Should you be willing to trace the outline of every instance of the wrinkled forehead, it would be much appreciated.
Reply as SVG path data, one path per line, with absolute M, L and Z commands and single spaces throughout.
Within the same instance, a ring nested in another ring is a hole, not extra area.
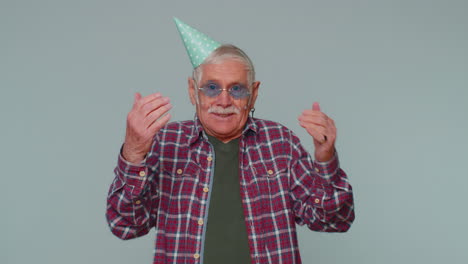
M 231 83 L 235 82 L 240 83 L 247 83 L 249 70 L 247 66 L 243 62 L 239 60 L 230 58 L 224 60 L 200 65 L 201 75 L 201 83 L 211 80 L 212 81 Z

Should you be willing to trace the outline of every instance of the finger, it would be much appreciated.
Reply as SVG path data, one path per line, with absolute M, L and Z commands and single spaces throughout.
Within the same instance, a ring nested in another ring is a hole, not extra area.
M 168 113 L 167 114 L 163 116 L 157 120 L 153 123 L 151 125 L 148 129 L 151 133 L 153 135 L 159 131 L 162 127 L 168 123 L 171 117 L 171 115 L 172 114 Z
M 327 133 L 327 128 L 313 124 L 310 123 L 300 122 L 300 125 L 307 129 L 310 129 L 316 131 L 322 135 L 328 134 Z
M 172 105 L 171 104 L 167 104 L 160 107 L 147 115 L 144 121 L 146 127 L 149 128 L 154 122 L 160 118 L 169 111 L 172 107 Z
M 312 108 L 312 110 L 316 111 L 320 111 L 320 106 L 318 102 L 314 102 Z
M 307 131 L 313 138 L 321 143 L 323 143 L 326 141 L 327 135 L 326 137 L 327 131 L 324 127 L 313 125 L 306 123 L 300 122 L 300 125 L 306 129 Z
M 168 104 L 170 104 L 170 102 L 169 98 L 165 97 L 163 98 L 158 98 L 152 101 L 147 103 L 141 107 L 142 113 L 144 117 L 148 116 L 149 114 L 158 109 Z
M 159 93 L 154 93 L 140 99 L 139 101 L 139 105 L 142 106 L 150 102 L 162 97 L 162 95 L 158 92 Z
M 329 118 L 328 117 L 325 113 L 318 111 L 310 109 L 303 110 L 301 114 L 307 116 L 321 116 L 325 118 Z
M 327 127 L 328 123 L 328 122 L 327 118 L 321 115 L 317 116 L 318 115 L 303 115 L 299 116 L 298 120 L 306 123 L 310 123 L 321 126 L 326 127 Z
M 322 144 L 325 143 L 326 139 L 326 136 L 320 133 L 319 132 L 312 129 L 307 129 L 308 133 L 312 136 L 315 141 L 317 141 Z
M 321 112 L 315 110 L 309 109 L 305 109 L 307 110 L 302 111 L 301 115 L 302 113 L 302 115 L 315 116 L 324 116 L 325 114 Z
M 134 104 L 136 104 L 141 98 L 142 97 L 140 93 L 138 92 L 137 91 L 134 95 Z
M 329 119 L 329 132 L 330 130 L 328 138 L 332 140 L 333 141 L 335 141 L 337 136 L 337 129 L 336 127 L 333 119 Z
M 336 128 L 335 123 L 333 119 L 329 118 L 328 121 L 327 119 L 328 125 L 331 129 L 336 130 Z

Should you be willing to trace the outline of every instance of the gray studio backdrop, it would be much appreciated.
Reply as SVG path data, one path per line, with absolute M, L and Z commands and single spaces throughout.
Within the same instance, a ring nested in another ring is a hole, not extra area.
M 289 1 L 175 1 L 45 0 L 41 1 L 1 0 L 0 5 L 1 172 L 0 263 L 16 264 L 29 263 L 152 263 L 154 232 L 142 238 L 123 242 L 111 234 L 104 217 L 107 191 L 112 179 L 118 152 L 124 137 L 126 115 L 131 106 L 134 92 L 138 91 L 145 95 L 158 91 L 171 98 L 173 121 L 193 118 L 193 109 L 187 97 L 187 79 L 192 69 L 172 19 L 176 16 L 221 42 L 231 42 L 243 48 L 253 58 L 261 85 L 255 116 L 278 121 L 295 131 L 309 150 L 313 152 L 313 144 L 307 133 L 298 125 L 297 116 L 315 101 L 336 121 L 339 133 L 337 146 L 343 166 L 355 188 L 356 222 L 347 234 L 329 234 L 312 232 L 305 228 L 299 228 L 300 246 L 304 263 L 354 263 L 358 264 L 393 263 L 464 263 L 468 257 L 467 226 L 467 193 L 468 77 L 468 1 Z

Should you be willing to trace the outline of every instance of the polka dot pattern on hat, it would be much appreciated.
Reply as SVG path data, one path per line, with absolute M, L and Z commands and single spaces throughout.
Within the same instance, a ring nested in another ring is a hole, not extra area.
M 206 35 L 202 33 L 188 25 L 176 18 L 174 18 L 176 25 L 180 35 L 188 54 L 192 64 L 194 68 L 198 67 L 213 51 L 221 45 L 219 42 L 215 41 Z

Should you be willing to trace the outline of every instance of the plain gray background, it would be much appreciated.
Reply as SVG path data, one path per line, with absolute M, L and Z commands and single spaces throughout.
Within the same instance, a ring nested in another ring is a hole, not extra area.
M 372 1 L 225 1 L 174 1 L 46 0 L 40 1 L 0 0 L 1 173 L 0 262 L 9 264 L 32 263 L 152 263 L 154 233 L 133 241 L 121 241 L 110 233 L 104 216 L 108 187 L 112 180 L 118 152 L 124 137 L 126 115 L 131 106 L 134 91 L 146 95 L 158 91 L 171 98 L 173 120 L 191 119 L 194 113 L 187 96 L 187 77 L 191 72 L 191 66 L 172 19 L 175 16 L 219 41 L 238 45 L 250 55 L 254 62 L 262 85 L 256 107 L 256 116 L 280 122 L 295 131 L 309 150 L 313 151 L 312 140 L 298 124 L 297 118 L 302 110 L 319 101 L 324 111 L 336 120 L 339 133 L 337 146 L 342 164 L 354 187 L 357 219 L 348 234 L 330 234 L 311 232 L 305 228 L 299 228 L 300 247 L 304 263 L 465 263 L 468 256 L 466 174 L 468 122 L 468 28 L 468 1 L 424 1 L 420 0 Z

